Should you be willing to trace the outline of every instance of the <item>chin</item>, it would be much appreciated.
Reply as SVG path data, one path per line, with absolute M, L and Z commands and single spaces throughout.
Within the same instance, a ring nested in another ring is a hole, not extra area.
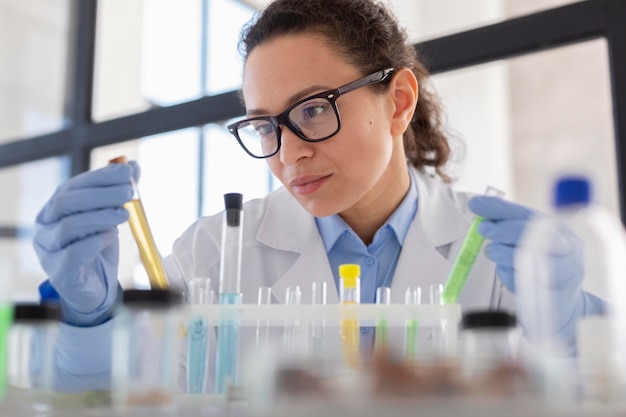
M 330 204 L 325 201 L 321 201 L 321 199 L 305 199 L 301 197 L 296 197 L 302 207 L 308 212 L 312 215 L 316 217 L 325 217 L 333 215 L 339 213 L 340 211 L 335 204 Z

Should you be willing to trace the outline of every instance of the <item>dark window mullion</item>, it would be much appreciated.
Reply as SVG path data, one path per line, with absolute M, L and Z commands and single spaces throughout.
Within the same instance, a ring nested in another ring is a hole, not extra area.
M 546 49 L 604 36 L 607 23 L 607 0 L 589 0 L 513 19 L 499 23 L 415 44 L 416 49 L 426 57 L 429 69 L 433 74 L 512 57 L 527 53 L 534 53 Z
M 617 165 L 617 177 L 622 221 L 626 224 L 626 209 L 625 205 L 626 187 L 626 105 L 626 2 L 622 0 L 612 0 L 609 4 L 609 18 L 606 33 L 608 42 L 611 78 L 612 97 Z
M 87 142 L 86 134 L 88 133 L 87 127 L 91 124 L 92 120 L 93 75 L 94 71 L 96 27 L 97 0 L 72 0 L 71 5 L 69 41 L 70 45 L 70 64 L 68 68 L 66 115 L 70 121 L 71 143 L 71 153 L 72 175 L 85 171 L 89 168 L 89 150 L 86 146 Z

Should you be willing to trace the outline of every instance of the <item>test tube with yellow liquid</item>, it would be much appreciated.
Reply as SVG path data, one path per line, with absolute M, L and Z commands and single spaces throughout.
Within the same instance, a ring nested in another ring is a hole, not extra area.
M 347 367 L 352 368 L 358 367 L 360 363 L 359 334 L 359 322 L 354 313 L 347 311 L 342 316 L 340 324 L 340 335 L 342 343 L 344 362 Z M 343 264 L 339 266 L 340 288 L 340 303 L 347 306 L 360 304 L 360 265 L 356 264 Z
M 133 190 L 133 199 L 123 206 L 130 212 L 129 223 L 133 235 L 138 247 L 141 261 L 147 273 L 149 280 L 151 289 L 168 289 L 168 284 L 167 277 L 149 225 L 146 216 L 136 183 L 131 179 Z M 109 163 L 128 163 L 126 156 L 119 156 L 109 161 Z

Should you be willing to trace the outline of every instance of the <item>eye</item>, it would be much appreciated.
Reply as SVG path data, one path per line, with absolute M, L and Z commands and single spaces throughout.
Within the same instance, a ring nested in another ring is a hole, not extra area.
M 301 120 L 308 120 L 313 119 L 319 116 L 324 113 L 330 108 L 330 104 L 324 100 L 322 101 L 313 101 L 305 103 L 301 108 Z
M 273 127 L 270 123 L 264 122 L 258 122 L 253 124 L 253 126 L 256 132 L 259 136 L 267 136 L 272 135 L 274 131 Z

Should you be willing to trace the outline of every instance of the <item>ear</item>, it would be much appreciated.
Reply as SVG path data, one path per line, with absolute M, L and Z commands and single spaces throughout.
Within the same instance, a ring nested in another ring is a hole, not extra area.
M 414 74 L 410 69 L 405 67 L 398 70 L 393 78 L 390 88 L 393 98 L 394 109 L 392 117 L 391 132 L 393 136 L 402 136 L 407 129 L 414 114 L 418 98 L 418 85 L 417 80 Z

